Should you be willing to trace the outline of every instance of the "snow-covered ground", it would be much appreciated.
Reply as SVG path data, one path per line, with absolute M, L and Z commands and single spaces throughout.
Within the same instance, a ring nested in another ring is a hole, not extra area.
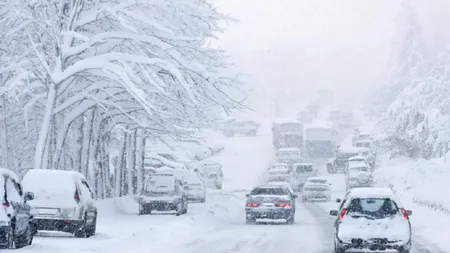
M 137 205 L 131 197 L 98 202 L 99 215 L 98 224 L 98 234 L 93 237 L 85 239 L 74 238 L 68 234 L 58 233 L 39 233 L 32 246 L 16 250 L 20 252 L 47 253 L 133 253 L 142 252 L 175 253 L 273 253 L 277 252 L 292 253 L 304 252 L 311 253 L 333 253 L 333 218 L 328 215 L 329 210 L 337 208 L 336 202 L 322 203 L 297 203 L 296 220 L 295 225 L 269 224 L 245 225 L 244 205 L 246 193 L 254 186 L 265 182 L 266 169 L 274 153 L 270 135 L 263 134 L 255 137 L 243 137 L 223 138 L 226 148 L 219 156 L 210 158 L 222 162 L 225 177 L 223 190 L 208 190 L 207 195 L 207 202 L 202 204 L 190 204 L 188 214 L 177 217 L 173 215 L 163 214 L 137 216 Z M 322 174 L 333 183 L 333 199 L 343 196 L 345 189 L 343 175 L 328 175 L 325 171 L 324 161 L 316 161 Z M 417 239 L 414 244 L 414 253 L 441 252 L 432 246 Z M 419 222 L 414 219 L 413 224 L 416 230 Z M 421 236 L 416 238 L 429 239 Z

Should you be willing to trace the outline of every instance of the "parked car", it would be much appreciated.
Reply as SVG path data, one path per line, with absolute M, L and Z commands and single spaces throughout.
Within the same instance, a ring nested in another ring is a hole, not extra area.
M 219 153 L 224 149 L 224 145 L 221 143 L 212 143 L 203 139 L 191 138 L 186 138 L 188 139 L 184 139 L 180 142 L 186 142 L 198 145 L 198 146 L 202 146 L 211 150 L 212 153 L 215 154 Z
M 366 165 L 353 165 L 355 166 L 348 167 L 346 176 L 345 181 L 347 191 L 348 190 L 352 188 L 361 187 L 373 187 L 374 185 L 373 177 L 370 166 Z
M 3 205 L 0 208 L 0 249 L 17 248 L 21 248 L 32 244 L 34 232 L 33 231 L 34 227 L 33 216 L 30 211 L 29 201 L 33 200 L 34 196 L 32 192 L 24 192 L 18 176 L 12 171 L 5 169 L 0 169 L 0 191 Z
M 366 156 L 368 153 L 369 149 L 365 148 L 357 147 L 339 147 L 337 151 L 336 157 L 328 160 L 327 163 L 327 169 L 328 173 L 332 173 L 345 172 L 348 165 L 349 159 L 350 157 L 361 156 Z
M 242 134 L 250 136 L 255 136 L 259 130 L 260 126 L 260 124 L 253 121 L 234 121 L 222 127 L 222 131 L 225 136 L 231 137 L 238 134 Z
M 201 160 L 200 165 L 197 169 L 194 170 L 199 174 L 199 176 L 207 187 L 214 187 L 217 189 L 222 189 L 223 183 L 223 175 L 222 166 L 219 162 L 215 161 L 202 161 Z
M 34 199 L 29 202 L 36 226 L 36 230 L 51 230 L 72 233 L 77 237 L 90 237 L 96 233 L 97 219 L 97 210 L 92 190 L 84 177 L 81 173 L 74 171 L 50 170 L 31 170 L 27 172 L 22 181 L 25 191 L 34 193 Z
M 192 171 L 184 171 L 185 179 L 187 182 L 188 200 L 193 201 L 198 201 L 202 203 L 206 202 L 206 192 L 205 187 L 203 183 L 196 173 Z
M 302 195 L 302 199 L 304 202 L 307 201 L 330 201 L 331 199 L 331 189 L 328 183 L 322 184 L 324 183 L 314 183 L 308 182 L 303 186 Z
M 297 195 L 292 195 L 287 188 L 282 186 L 268 185 L 262 185 L 254 188 L 250 193 L 246 195 L 247 199 L 245 208 L 246 214 L 246 224 L 252 224 L 256 223 L 257 219 L 285 219 L 287 224 L 293 224 L 295 221 L 295 208 L 294 203 Z
M 355 188 L 348 191 L 343 201 L 339 199 L 336 201 L 341 202 L 340 210 L 334 210 L 330 211 L 330 215 L 337 217 L 334 226 L 334 249 L 335 253 L 342 253 L 348 251 L 377 251 L 394 250 L 400 253 L 409 253 L 411 248 L 411 224 L 409 218 L 413 212 L 405 209 L 399 200 L 389 188 Z
M 173 174 L 165 174 L 160 171 L 155 174 L 147 177 L 144 183 L 139 196 L 137 198 L 139 206 L 139 215 L 147 214 L 151 214 L 152 211 L 175 211 L 177 216 L 188 213 L 188 197 L 187 186 L 185 186 L 180 178 Z
M 182 140 L 184 141 L 177 142 L 177 146 L 182 150 L 186 150 L 193 154 L 195 160 L 203 160 L 212 156 L 213 155 L 213 151 L 207 146 L 202 145 L 199 143 L 188 141 Z

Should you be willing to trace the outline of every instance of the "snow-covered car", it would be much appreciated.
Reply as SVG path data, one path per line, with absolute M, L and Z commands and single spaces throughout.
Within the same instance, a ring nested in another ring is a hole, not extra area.
M 291 184 L 294 188 L 295 190 L 300 191 L 308 180 L 308 179 L 312 177 L 317 176 L 317 172 L 314 167 L 312 163 L 296 163 L 292 165 L 292 169 Z
M 285 182 L 289 182 L 291 177 L 291 173 L 290 175 L 291 169 L 288 167 L 284 167 L 280 168 L 272 168 L 269 170 L 268 171 L 268 181 L 271 182 L 276 181 Z
M 293 224 L 295 220 L 295 207 L 294 203 L 298 195 L 292 195 L 286 187 L 274 185 L 264 185 L 253 188 L 253 189 L 250 193 L 246 195 L 247 199 L 245 208 L 246 214 L 246 224 L 252 224 L 256 223 L 257 219 L 285 219 L 287 224 Z
M 180 149 L 188 151 L 193 154 L 195 160 L 203 160 L 212 156 L 213 152 L 209 147 L 201 145 L 198 143 L 187 141 L 181 141 L 177 143 L 177 145 Z
M 358 187 L 373 187 L 374 185 L 373 177 L 370 166 L 361 164 L 359 165 L 349 166 L 347 170 L 345 181 L 346 187 L 347 190 Z
M 184 164 L 186 166 L 190 166 L 188 165 L 192 163 L 192 161 L 191 157 L 186 154 L 186 153 L 178 151 L 166 150 L 157 150 L 152 153 L 154 153 L 170 161 Z
M 347 160 L 351 157 L 360 156 L 367 156 L 369 149 L 365 148 L 357 147 L 340 147 L 337 151 L 336 157 L 328 160 L 327 163 L 327 169 L 328 173 L 332 173 L 345 172 L 349 161 Z
M 145 154 L 144 161 L 144 167 L 155 168 L 166 167 L 170 167 L 176 169 L 186 169 L 187 167 L 184 163 L 171 160 L 167 159 L 162 156 L 161 156 L 156 153 L 152 153 L 148 152 Z M 190 165 L 190 164 L 191 163 L 187 164 Z
M 235 121 L 227 125 L 222 128 L 222 131 L 225 136 L 231 137 L 235 135 L 241 134 L 251 136 L 255 136 L 259 130 L 260 126 L 260 124 L 256 122 L 248 120 L 249 121 Z
M 152 211 L 175 211 L 177 216 L 187 213 L 188 207 L 188 196 L 187 187 L 180 178 L 173 174 L 166 174 L 160 172 L 147 177 L 144 183 L 139 196 L 137 198 L 139 206 L 139 215 L 147 214 L 151 214 Z
M 353 156 L 355 157 L 350 157 L 348 160 L 346 171 L 349 168 L 347 167 L 363 166 L 367 165 L 370 166 L 369 162 L 367 161 L 366 157 L 362 156 Z
M 314 176 L 313 177 L 309 177 L 306 183 L 318 184 L 331 185 L 326 178 L 322 177 Z
M 281 148 L 276 152 L 275 157 L 276 155 L 276 160 L 280 163 L 284 163 L 291 164 L 298 163 L 302 161 L 302 154 L 300 149 L 298 148 Z
M 223 175 L 222 166 L 219 162 L 215 161 L 201 161 L 199 167 L 195 169 L 199 176 L 207 187 L 213 187 L 217 189 L 222 189 L 223 183 Z
M 205 187 L 203 183 L 196 173 L 193 171 L 185 171 L 184 174 L 184 179 L 186 180 L 187 186 L 188 200 L 193 201 L 198 201 L 202 203 L 206 201 Z
M 389 188 L 356 188 L 348 191 L 341 205 L 340 210 L 334 210 L 330 211 L 330 215 L 337 216 L 335 226 L 334 249 L 335 253 L 343 253 L 347 251 L 377 251 L 394 250 L 400 253 L 409 253 L 411 248 L 411 225 L 409 217 L 413 212 L 405 209 L 399 200 Z
M 17 248 L 21 248 L 32 244 L 33 236 L 34 236 L 33 229 L 34 229 L 33 216 L 30 212 L 30 208 L 28 201 L 33 200 L 34 196 L 32 192 L 24 192 L 18 176 L 14 172 L 2 168 L 0 171 L 0 193 L 2 197 L 2 201 L 3 205 L 0 208 L 0 249 Z
M 198 146 L 202 146 L 209 149 L 214 154 L 220 153 L 224 148 L 224 143 L 212 142 L 203 139 L 191 138 L 187 138 L 189 139 L 184 139 L 180 142 L 185 142 L 198 145 Z
M 27 172 L 22 181 L 23 186 L 25 191 L 34 193 L 34 199 L 28 202 L 31 207 L 31 211 L 34 217 L 34 221 L 37 230 L 51 230 L 72 233 L 77 237 L 90 237 L 96 233 L 97 219 L 97 210 L 93 193 L 87 181 L 81 173 L 74 171 L 50 170 L 31 170 Z
M 276 162 L 271 164 L 270 165 L 268 169 L 268 170 L 277 169 L 288 169 L 289 167 L 290 166 L 286 163 L 280 163 Z
M 330 201 L 331 199 L 331 189 L 328 183 L 322 184 L 324 183 L 314 183 L 308 182 L 303 186 L 302 193 L 302 200 L 305 201 Z
M 359 140 L 354 142 L 354 146 L 357 147 L 363 148 L 367 148 L 369 152 L 367 152 L 366 156 L 367 160 L 372 167 L 374 167 L 375 166 L 376 154 L 375 146 L 374 146 L 372 141 L 370 140 Z

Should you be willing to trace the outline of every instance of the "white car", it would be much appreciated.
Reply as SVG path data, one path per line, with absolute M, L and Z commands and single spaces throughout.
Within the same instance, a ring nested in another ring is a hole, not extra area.
M 303 187 L 310 177 L 317 176 L 317 172 L 314 167 L 312 163 L 296 163 L 292 165 L 292 170 L 291 185 L 293 185 L 294 189 L 298 191 L 302 190 Z
M 331 189 L 328 183 L 325 184 L 321 183 L 314 183 L 308 182 L 303 186 L 302 193 L 302 200 L 305 201 L 330 201 L 331 199 Z
M 356 188 L 348 191 L 339 209 L 330 211 L 330 215 L 337 216 L 335 223 L 335 233 L 334 243 L 335 253 L 341 253 L 349 251 L 379 251 L 394 250 L 400 253 L 409 253 L 411 248 L 411 225 L 409 217 L 413 212 L 405 209 L 399 200 L 389 188 Z M 339 198 L 337 202 L 342 202 Z
M 363 166 L 368 165 L 366 166 L 370 166 L 369 162 L 367 161 L 366 157 L 362 156 L 353 156 L 355 157 L 350 157 L 348 160 L 347 169 L 346 169 L 347 171 L 348 167 Z
M 92 190 L 84 177 L 81 173 L 74 171 L 50 170 L 29 170 L 23 178 L 22 183 L 25 191 L 34 193 L 34 199 L 28 202 L 31 207 L 31 211 L 34 216 L 34 220 L 38 230 L 51 230 L 72 233 L 77 237 L 90 237 L 96 233 L 97 217 L 97 210 Z
M 215 161 L 201 161 L 199 166 L 195 169 L 199 176 L 207 187 L 214 187 L 217 189 L 222 189 L 223 183 L 223 175 L 222 166 L 219 162 Z
M 348 190 L 352 188 L 361 187 L 373 187 L 374 185 L 373 177 L 370 166 L 366 165 L 354 165 L 356 166 L 349 167 L 345 178 L 346 188 Z
M 282 168 L 272 168 L 269 170 L 268 171 L 268 181 L 271 182 L 275 181 L 288 182 L 290 181 L 291 175 L 290 173 L 291 171 L 289 167 L 284 167 Z
M 276 158 L 278 162 L 282 163 L 286 163 L 290 164 L 297 163 L 302 161 L 302 154 L 300 149 L 298 148 L 280 148 L 276 153 Z
M 203 183 L 196 173 L 192 171 L 185 171 L 183 174 L 187 184 L 188 198 L 189 201 L 198 201 L 202 203 L 206 202 L 206 196 L 205 191 L 206 193 L 205 187 Z

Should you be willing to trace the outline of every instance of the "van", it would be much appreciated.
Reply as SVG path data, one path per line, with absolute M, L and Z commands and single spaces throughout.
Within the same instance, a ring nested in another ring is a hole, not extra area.
M 97 210 L 92 190 L 84 177 L 81 173 L 73 171 L 51 170 L 30 170 L 25 175 L 22 182 L 25 191 L 34 192 L 34 199 L 29 202 L 36 226 L 34 233 L 40 230 L 58 231 L 72 233 L 77 237 L 90 237 L 96 233 L 97 215 Z

